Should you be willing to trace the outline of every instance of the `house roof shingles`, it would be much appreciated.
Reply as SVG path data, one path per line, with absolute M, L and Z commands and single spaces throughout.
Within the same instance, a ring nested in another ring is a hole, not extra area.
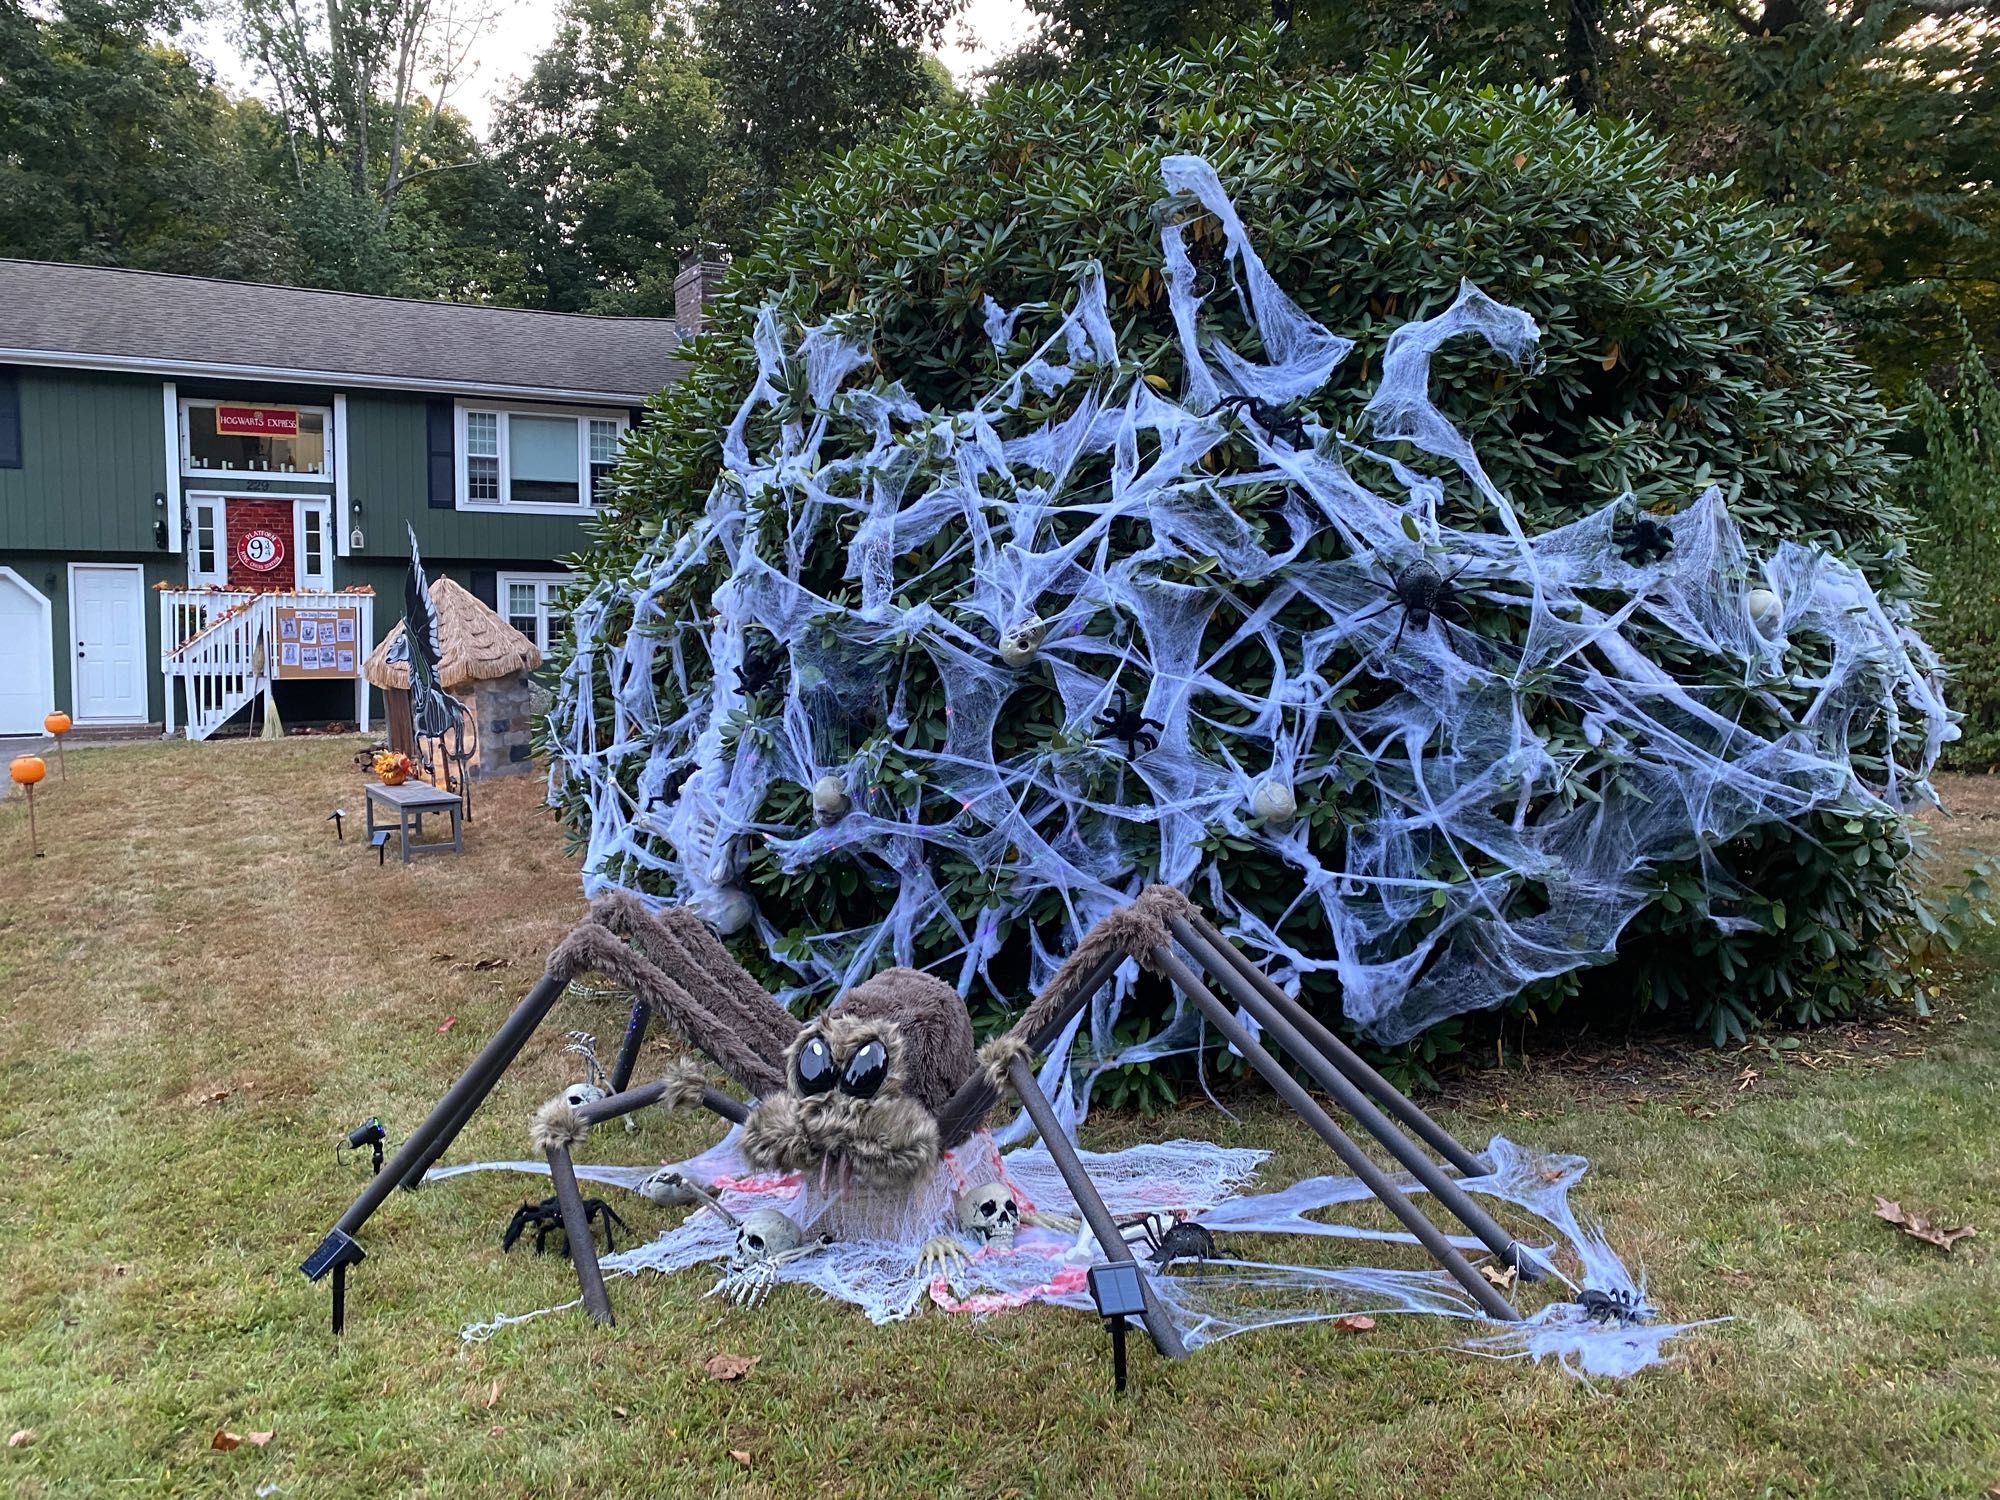
M 446 392 L 640 400 L 671 383 L 680 373 L 675 325 L 667 319 L 604 317 L 342 293 L 109 268 L 0 258 L 0 362 L 222 375 L 238 372 L 269 379 Z

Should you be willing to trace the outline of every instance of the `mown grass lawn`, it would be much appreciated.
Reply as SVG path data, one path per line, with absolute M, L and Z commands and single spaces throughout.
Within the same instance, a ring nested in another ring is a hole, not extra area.
M 87 750 L 39 797 L 47 857 L 32 861 L 19 800 L 0 808 L 0 1433 L 34 1433 L 0 1452 L 0 1492 L 12 1495 L 639 1495 L 1980 1495 L 2000 1480 L 2000 1008 L 1994 994 L 2000 946 L 1977 953 L 1940 997 L 1940 1021 L 1811 1037 L 1794 1053 L 1700 1054 L 1662 1077 L 1653 1051 L 1579 1068 L 1539 1063 L 1467 1079 L 1441 1113 L 1465 1137 L 1505 1134 L 1593 1158 L 1581 1195 L 1676 1318 L 1734 1317 L 1679 1343 L 1674 1365 L 1595 1391 L 1554 1369 L 1488 1362 L 1446 1349 L 1454 1330 L 1388 1317 L 1367 1334 L 1312 1327 L 1229 1340 L 1171 1368 L 1135 1344 L 1136 1392 L 1112 1399 L 1104 1335 L 1089 1319 L 1041 1308 L 973 1325 L 932 1314 L 888 1330 L 795 1288 L 750 1314 L 703 1299 L 703 1275 L 614 1281 L 617 1330 L 555 1316 L 464 1346 L 462 1324 L 572 1296 L 566 1263 L 498 1249 L 525 1180 L 482 1175 L 395 1198 L 367 1228 L 344 1341 L 328 1337 L 327 1294 L 295 1269 L 362 1182 L 363 1161 L 336 1161 L 336 1139 L 371 1112 L 407 1130 L 494 1029 L 580 908 L 574 868 L 526 782 L 486 794 L 461 858 L 385 868 L 323 821 L 330 806 L 361 807 L 351 740 Z M 1252 1099 L 1234 1124 L 1204 1106 L 1157 1122 L 1093 1121 L 1091 1140 L 1154 1132 L 1278 1146 L 1273 1176 L 1327 1169 L 1303 1128 Z M 452 1159 L 521 1155 L 527 1114 L 567 1076 L 556 1027 L 468 1130 Z M 702 1121 L 661 1118 L 593 1141 L 603 1160 L 668 1160 L 714 1134 Z M 1945 1257 L 1872 1218 L 1876 1193 L 1984 1232 Z M 740 1384 L 707 1380 L 702 1363 L 722 1350 L 760 1360 Z M 568 1001 L 558 1017 L 615 1040 L 621 1019 Z M 267 1446 L 211 1451 L 216 1430 L 274 1433 Z M 670 1217 L 621 1195 L 620 1210 L 642 1231 Z

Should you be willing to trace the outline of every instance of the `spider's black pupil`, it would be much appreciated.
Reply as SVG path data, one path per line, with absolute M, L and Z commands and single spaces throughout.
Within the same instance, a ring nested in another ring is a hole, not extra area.
M 803 1094 L 814 1095 L 826 1092 L 835 1086 L 837 1075 L 832 1053 L 823 1038 L 816 1036 L 807 1041 L 798 1054 L 795 1066 L 797 1085 Z
M 857 1051 L 848 1063 L 840 1085 L 843 1092 L 851 1096 L 864 1099 L 872 1098 L 879 1090 L 886 1079 L 888 1068 L 886 1049 L 880 1041 L 870 1041 Z

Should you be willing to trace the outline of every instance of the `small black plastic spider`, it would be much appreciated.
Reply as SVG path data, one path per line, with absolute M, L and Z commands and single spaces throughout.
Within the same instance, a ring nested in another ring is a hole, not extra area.
M 1663 560 L 1671 556 L 1674 550 L 1674 538 L 1665 524 L 1651 515 L 1641 514 L 1634 519 L 1620 544 L 1621 555 L 1626 562 L 1635 566 L 1642 566 L 1650 561 Z
M 1420 631 L 1427 629 L 1433 618 L 1448 608 L 1459 605 L 1454 585 L 1464 568 L 1446 578 L 1428 561 L 1421 559 L 1410 564 L 1389 583 L 1376 582 L 1389 596 L 1389 601 L 1380 608 L 1360 617 L 1358 623 L 1400 607 L 1404 613 L 1389 649 L 1394 650 L 1406 627 L 1413 625 Z
M 552 1230 L 557 1234 L 559 1249 L 565 1257 L 569 1253 L 567 1241 L 563 1236 L 559 1199 L 551 1197 L 538 1203 L 524 1202 L 511 1221 L 503 1238 L 503 1252 L 510 1251 L 529 1227 L 535 1228 L 535 1254 L 545 1253 L 547 1239 Z M 584 1200 L 586 1227 L 601 1219 L 603 1224 L 606 1254 L 615 1249 L 612 1225 L 630 1234 L 629 1226 L 603 1199 L 590 1198 Z
M 1219 1249 L 1212 1233 L 1206 1226 L 1191 1220 L 1175 1223 L 1161 1235 L 1149 1258 L 1154 1265 L 1162 1268 L 1181 1260 L 1207 1261 L 1227 1257 Z
M 1204 416 L 1212 416 L 1226 409 L 1233 408 L 1246 415 L 1271 436 L 1284 438 L 1294 449 L 1304 450 L 1311 445 L 1303 426 L 1303 418 L 1248 394 L 1238 394 L 1221 398 Z
M 1575 1304 L 1583 1308 L 1588 1321 L 1595 1323 L 1631 1325 L 1650 1321 L 1655 1314 L 1653 1309 L 1645 1305 L 1636 1294 L 1623 1290 L 1607 1291 L 1587 1288 L 1574 1299 Z
M 748 697 L 755 697 L 774 684 L 784 664 L 784 654 L 773 642 L 747 648 L 742 662 L 734 669 L 739 689 Z
M 1126 690 L 1121 687 L 1114 690 L 1115 708 L 1099 713 L 1097 721 L 1100 726 L 1100 737 L 1106 736 L 1126 742 L 1127 759 L 1137 759 L 1142 747 L 1149 752 L 1157 748 L 1159 741 L 1158 731 L 1165 726 L 1143 715 L 1140 709 L 1130 706 Z

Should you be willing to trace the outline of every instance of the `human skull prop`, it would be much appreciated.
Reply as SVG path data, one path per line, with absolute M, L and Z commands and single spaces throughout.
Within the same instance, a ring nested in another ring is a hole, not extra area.
M 851 809 L 852 802 L 844 779 L 837 774 L 830 773 L 819 778 L 811 791 L 815 822 L 821 827 L 829 827 L 843 819 Z
M 1038 615 L 1031 615 L 1012 629 L 1003 633 L 999 640 L 999 654 L 1007 666 L 1017 668 L 1025 665 L 1035 657 L 1046 635 L 1048 626 Z
M 967 1190 L 958 1200 L 957 1219 L 960 1230 L 980 1240 L 984 1245 L 1005 1250 L 1011 1248 L 1020 1219 L 1020 1211 L 1016 1200 L 1005 1183 L 993 1182 Z
M 774 1263 L 799 1247 L 802 1237 L 801 1229 L 789 1216 L 775 1209 L 758 1209 L 743 1217 L 738 1227 L 734 1249 L 727 1264 L 730 1272 L 741 1272 L 761 1265 Z
M 600 1101 L 608 1097 L 607 1090 L 592 1083 L 575 1083 L 565 1089 L 561 1097 L 570 1108 L 575 1109 Z

